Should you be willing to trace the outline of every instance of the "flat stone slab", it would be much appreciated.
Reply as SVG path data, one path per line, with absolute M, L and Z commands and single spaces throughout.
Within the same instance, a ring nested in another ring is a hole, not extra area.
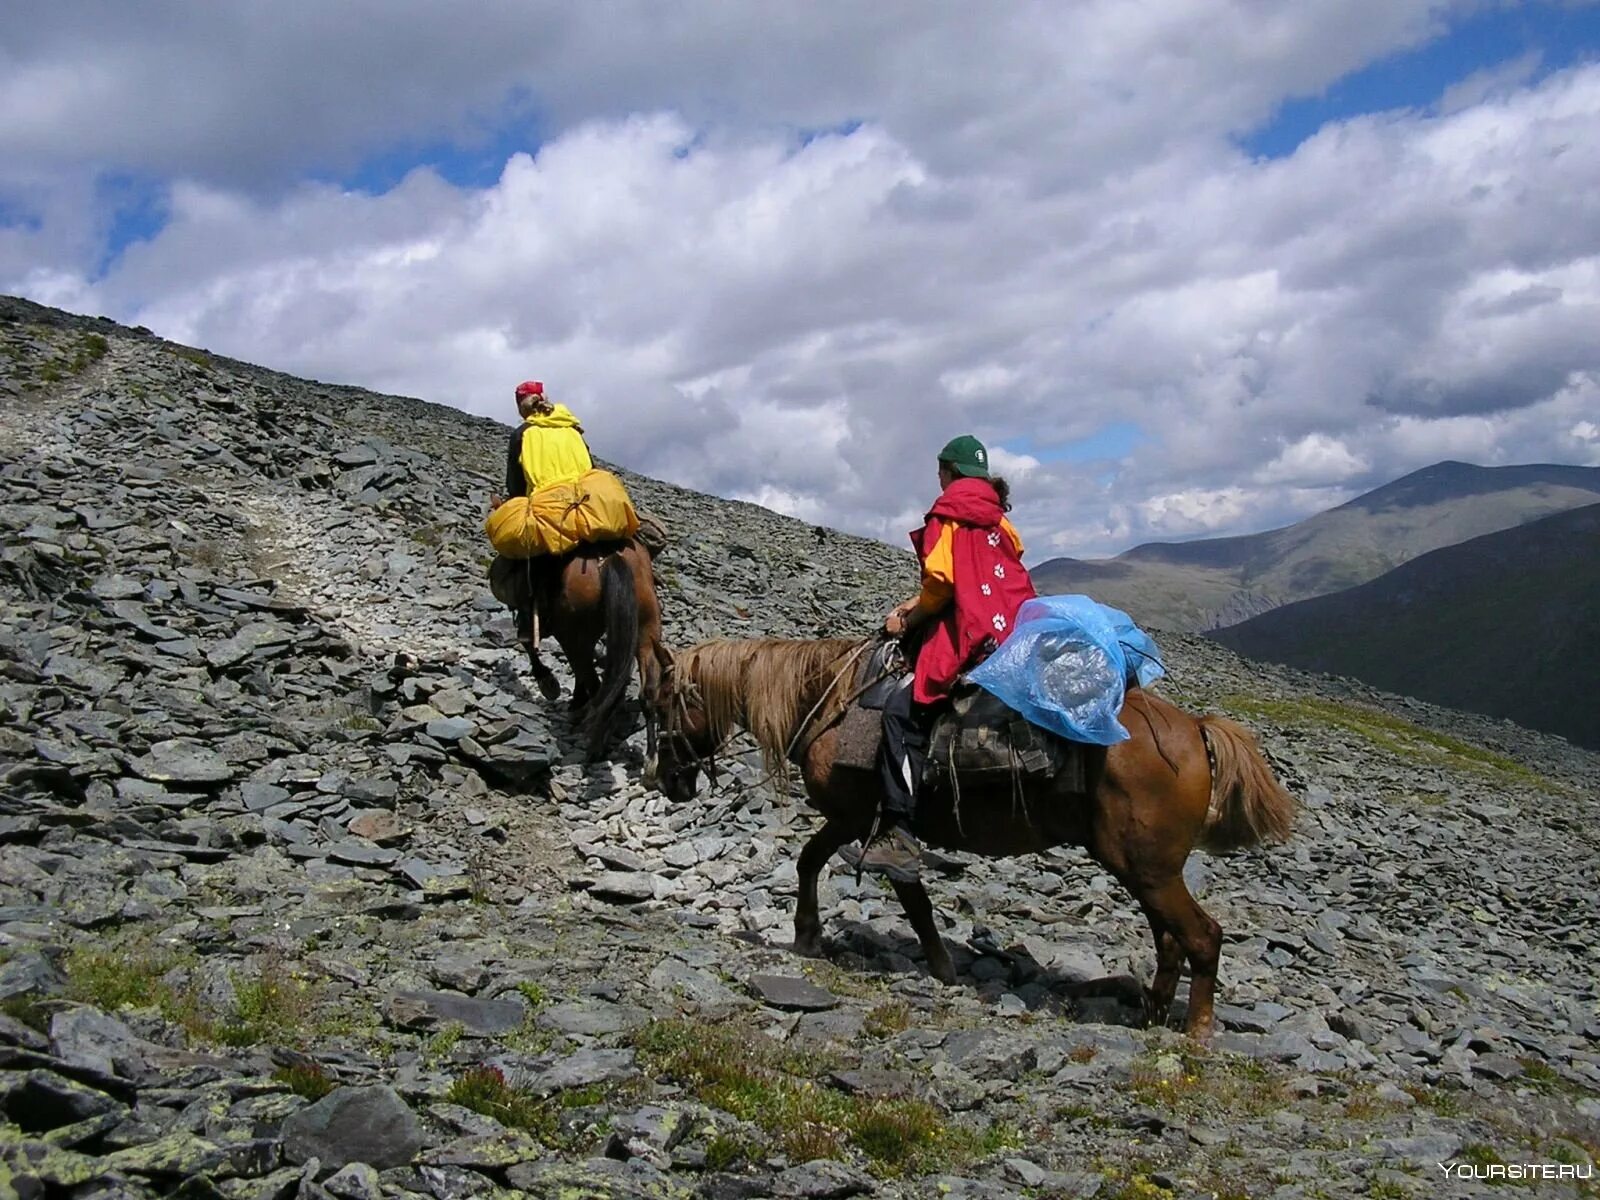
M 527 1007 L 520 998 L 481 999 L 451 992 L 435 991 L 403 991 L 392 994 L 385 1004 L 385 1013 L 393 1023 L 403 1028 L 429 1030 L 458 1022 L 475 1035 L 490 1036 L 512 1032 L 521 1027 L 527 1015 Z
M 837 1007 L 840 1003 L 839 999 L 826 990 L 803 978 L 771 975 L 756 975 L 748 981 L 752 994 L 769 1006 L 790 1011 L 812 1012 L 823 1011 Z
M 590 886 L 590 895 L 602 900 L 625 903 L 635 903 L 651 899 L 655 896 L 654 876 L 650 873 L 613 871 L 600 874 Z
M 879 1068 L 837 1071 L 831 1075 L 830 1080 L 835 1086 L 850 1094 L 874 1097 L 899 1097 L 920 1096 L 929 1091 L 911 1073 Z
M 429 720 L 424 729 L 428 736 L 439 741 L 457 741 L 471 734 L 476 727 L 475 722 L 468 718 L 457 716 Z
M 396 862 L 400 856 L 400 852 L 359 841 L 351 840 L 337 843 L 327 847 L 327 856 L 335 861 L 353 865 L 387 866 Z
M 573 1035 L 588 1037 L 596 1037 L 625 1032 L 643 1026 L 648 1020 L 648 1014 L 638 1008 L 601 1001 L 575 1001 L 556 1005 L 540 1012 L 536 1019 L 540 1026 Z
M 559 1062 L 535 1075 L 527 1084 L 535 1092 L 546 1093 L 622 1081 L 638 1074 L 634 1051 L 627 1048 L 613 1049 L 586 1049 L 567 1056 Z
M 298 1164 L 317 1158 L 324 1167 L 340 1168 L 357 1161 L 381 1170 L 409 1164 L 425 1144 L 418 1118 L 393 1090 L 385 1086 L 340 1087 L 322 1099 L 292 1114 L 283 1125 L 283 1148 L 286 1159 Z
M 201 744 L 183 739 L 171 739 L 153 744 L 148 754 L 134 760 L 131 765 L 135 774 L 148 781 L 161 783 L 214 784 L 225 783 L 233 777 L 234 770 L 219 753 Z

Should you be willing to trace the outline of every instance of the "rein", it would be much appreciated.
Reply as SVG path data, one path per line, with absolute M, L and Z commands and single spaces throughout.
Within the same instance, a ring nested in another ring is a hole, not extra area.
M 785 754 L 785 760 L 793 761 L 801 735 L 822 706 L 835 685 L 844 677 L 851 666 L 862 653 L 876 645 L 876 639 L 869 639 L 849 655 L 804 719 L 800 722 Z M 892 673 L 885 669 L 844 699 L 837 714 L 819 728 L 806 743 L 805 749 L 809 749 L 812 742 L 834 722 L 847 711 L 852 703 L 872 687 Z

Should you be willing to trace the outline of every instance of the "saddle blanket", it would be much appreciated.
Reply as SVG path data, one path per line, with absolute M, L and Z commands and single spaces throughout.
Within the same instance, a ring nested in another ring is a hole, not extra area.
M 1086 791 L 1086 745 L 1063 738 L 1031 722 L 989 692 L 972 684 L 958 687 L 948 708 L 938 715 L 931 731 L 922 784 L 948 786 L 952 780 L 979 782 L 986 777 L 1015 775 L 1057 777 L 1068 792 Z M 835 769 L 875 771 L 883 733 L 881 711 L 858 703 L 849 709 L 842 721 L 834 762 Z

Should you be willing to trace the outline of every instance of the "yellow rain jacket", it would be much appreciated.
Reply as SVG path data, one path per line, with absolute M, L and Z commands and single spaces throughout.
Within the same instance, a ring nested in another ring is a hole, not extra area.
M 565 405 L 554 404 L 549 412 L 537 412 L 527 417 L 508 449 L 507 490 L 512 496 L 490 514 L 484 528 L 496 552 L 511 559 L 565 553 L 584 543 L 621 539 L 633 536 L 639 529 L 639 520 L 622 481 L 612 473 L 594 467 L 576 417 Z
M 530 494 L 543 487 L 576 479 L 594 467 L 577 419 L 567 406 L 555 403 L 550 412 L 533 414 L 526 418 L 521 432 L 519 461 L 525 481 L 526 492 Z

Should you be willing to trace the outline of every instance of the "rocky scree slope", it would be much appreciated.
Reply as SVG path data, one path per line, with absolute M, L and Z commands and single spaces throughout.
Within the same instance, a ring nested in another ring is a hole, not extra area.
M 1373 1196 L 1498 1194 L 1494 1184 L 1441 1174 L 1437 1161 L 1590 1163 L 1600 1137 L 1594 923 L 1596 759 L 1559 741 L 1331 679 L 1249 664 L 1207 640 L 1159 630 L 1174 700 L 1249 721 L 1306 809 L 1291 845 L 1190 863 L 1190 884 L 1226 930 L 1216 1045 L 1202 1051 L 1173 1031 L 1139 1029 L 1134 986 L 1152 967 L 1147 927 L 1119 888 L 1077 850 L 994 863 L 957 857 L 932 890 L 963 975 L 957 988 L 933 983 L 891 892 L 832 865 L 821 886 L 831 961 L 800 961 L 789 952 L 797 850 L 814 822 L 793 796 L 777 797 L 743 741 L 722 784 L 676 809 L 640 785 L 642 730 L 632 731 L 609 762 L 586 767 L 563 714 L 530 690 L 504 614 L 484 590 L 481 522 L 506 428 L 434 405 L 300 380 L 10 299 L 0 306 L 0 1195 L 96 1197 L 850 1196 Z M 638 503 L 665 518 L 674 541 L 661 563 L 669 638 L 866 632 L 915 579 L 902 552 L 627 474 Z M 1554 1181 L 1540 1195 L 1595 1194 L 1584 1181 Z

